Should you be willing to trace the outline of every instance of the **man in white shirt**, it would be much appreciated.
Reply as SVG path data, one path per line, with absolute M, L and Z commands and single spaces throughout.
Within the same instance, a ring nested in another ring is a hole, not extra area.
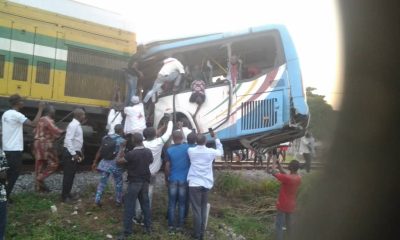
M 173 82 L 174 84 L 174 90 L 176 90 L 180 84 L 182 76 L 185 72 L 184 68 L 181 62 L 175 58 L 168 58 L 163 61 L 163 65 L 158 74 L 158 76 L 154 83 L 153 88 L 148 92 L 143 100 L 143 102 L 147 103 L 147 102 L 155 93 L 161 89 L 162 85 L 166 82 Z
M 131 106 L 128 106 L 124 108 L 125 120 L 124 126 L 124 130 L 125 136 L 127 140 L 126 148 L 126 152 L 132 150 L 134 146 L 133 145 L 131 136 L 135 133 L 139 133 L 142 134 L 144 129 L 146 128 L 146 122 L 144 110 L 144 107 L 140 100 L 138 96 L 133 96 L 131 99 Z
M 183 139 L 183 143 L 187 143 L 187 137 L 191 132 L 192 134 L 193 130 L 189 128 L 190 126 L 189 120 L 186 118 L 184 118 L 177 122 L 177 129 L 181 130 L 183 134 L 184 138 Z M 174 144 L 174 142 L 172 138 L 171 144 Z
M 173 123 L 170 114 L 164 114 L 168 119 L 168 125 L 166 130 L 164 134 L 160 137 L 156 138 L 156 131 L 154 127 L 149 127 L 143 130 L 143 135 L 146 141 L 143 141 L 143 146 L 151 150 L 153 157 L 153 161 L 149 167 L 151 175 L 149 188 L 149 192 L 150 210 L 152 205 L 152 198 L 153 190 L 155 182 L 155 175 L 160 169 L 162 165 L 161 153 L 164 145 L 168 140 L 172 133 L 173 127 Z M 136 217 L 139 217 L 141 213 L 139 204 L 136 204 Z
M 140 103 L 140 100 L 138 96 L 132 96 L 131 101 L 132 105 L 124 108 L 124 112 L 126 116 L 124 128 L 124 133 L 126 134 L 141 133 L 141 135 L 143 131 L 146 127 L 146 122 L 145 118 L 144 107 L 142 103 Z
M 107 120 L 107 125 L 106 129 L 108 130 L 108 135 L 114 134 L 115 133 L 114 129 L 116 125 L 121 124 L 123 120 L 122 105 L 121 103 L 115 103 L 111 108 L 108 115 Z
M 83 133 L 82 129 L 81 124 L 85 119 L 85 113 L 82 108 L 78 108 L 74 110 L 74 115 L 73 119 L 69 124 L 66 130 L 65 140 L 64 138 L 63 169 L 64 173 L 63 178 L 61 199 L 63 202 L 70 203 L 74 200 L 71 195 L 71 191 L 74 179 L 75 174 L 77 169 L 77 164 L 83 160 L 82 150 L 83 144 Z
M 211 132 L 212 137 L 215 139 L 216 149 L 206 147 L 206 137 L 202 134 L 197 134 L 197 146 L 188 149 L 188 153 L 191 163 L 188 174 L 187 179 L 189 183 L 189 196 L 192 207 L 194 228 L 193 237 L 196 239 L 203 239 L 205 228 L 206 217 L 208 197 L 208 192 L 212 187 L 214 182 L 212 164 L 215 158 L 223 155 L 223 147 L 219 139 Z
M 315 141 L 311 134 L 312 133 L 306 132 L 305 136 L 301 138 L 300 142 L 300 146 L 299 150 L 301 154 L 302 154 L 305 161 L 305 164 L 301 167 L 304 167 L 307 172 L 310 172 L 311 168 L 311 162 L 315 152 L 314 145 L 315 145 Z
M 7 171 L 7 179 L 8 183 L 6 189 L 8 199 L 19 176 L 20 170 L 22 163 L 22 153 L 24 149 L 23 132 L 23 125 L 35 127 L 38 121 L 41 116 L 45 104 L 44 102 L 40 102 L 38 107 L 38 111 L 33 121 L 31 121 L 25 116 L 19 112 L 22 109 L 24 105 L 22 97 L 17 94 L 9 96 L 9 102 L 11 106 L 11 109 L 4 112 L 2 116 L 2 146 L 6 156 L 8 162 L 9 168 Z M 12 202 L 9 200 L 10 204 Z

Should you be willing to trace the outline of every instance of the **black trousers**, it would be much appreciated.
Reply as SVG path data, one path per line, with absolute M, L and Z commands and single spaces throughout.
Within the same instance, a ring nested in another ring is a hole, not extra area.
M 75 174 L 77 170 L 77 162 L 72 160 L 72 156 L 66 148 L 64 148 L 63 157 L 63 173 L 62 192 L 61 197 L 64 201 L 67 197 L 70 197 L 71 190 L 73 185 Z
M 18 178 L 20 174 L 22 163 L 22 151 L 4 151 L 5 155 L 6 155 L 7 161 L 9 168 L 7 171 L 7 180 L 8 184 L 6 186 L 7 199 L 9 199 L 9 197 Z
M 311 163 L 312 157 L 310 153 L 303 153 L 303 155 L 305 162 L 304 167 L 308 173 L 309 171 L 310 173 L 311 167 Z
M 207 211 L 208 195 L 209 189 L 202 187 L 189 187 L 189 192 L 190 202 L 192 206 L 193 220 L 194 227 L 193 232 L 193 237 L 196 239 L 203 239 L 204 236 L 205 226 L 207 215 Z

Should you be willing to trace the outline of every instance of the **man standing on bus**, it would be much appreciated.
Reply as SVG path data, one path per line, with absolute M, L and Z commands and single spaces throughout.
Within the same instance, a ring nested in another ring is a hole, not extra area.
M 168 58 L 163 61 L 163 65 L 161 69 L 158 74 L 158 76 L 154 83 L 153 88 L 148 92 L 143 100 L 146 103 L 152 97 L 160 90 L 164 83 L 174 83 L 174 90 L 177 90 L 181 82 L 182 75 L 186 73 L 183 66 L 181 62 L 175 58 L 169 57 L 171 58 Z M 154 103 L 154 98 L 153 101 Z
M 23 100 L 21 96 L 17 94 L 9 96 L 9 102 L 11 106 L 11 109 L 4 112 L 2 116 L 2 147 L 7 159 L 9 168 L 7 171 L 7 178 L 8 184 L 6 188 L 8 203 L 13 203 L 9 197 L 13 189 L 15 183 L 19 177 L 20 169 L 22 165 L 22 153 L 24 148 L 23 133 L 23 125 L 35 127 L 42 113 L 45 103 L 40 101 L 37 113 L 33 121 L 30 121 L 27 117 L 23 115 L 20 111 L 23 107 Z

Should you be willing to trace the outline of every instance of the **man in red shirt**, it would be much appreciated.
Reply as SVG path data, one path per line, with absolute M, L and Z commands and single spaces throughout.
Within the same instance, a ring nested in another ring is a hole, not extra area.
M 283 228 L 285 225 L 288 233 L 290 235 L 291 219 L 291 215 L 294 211 L 296 206 L 296 199 L 297 191 L 300 185 L 301 181 L 301 177 L 297 174 L 300 164 L 297 160 L 292 160 L 289 164 L 288 168 L 291 174 L 286 174 L 280 165 L 279 161 L 276 162 L 279 172 L 275 168 L 275 164 L 272 170 L 272 174 L 281 184 L 280 190 L 276 206 L 277 207 L 276 228 L 276 240 L 283 240 Z

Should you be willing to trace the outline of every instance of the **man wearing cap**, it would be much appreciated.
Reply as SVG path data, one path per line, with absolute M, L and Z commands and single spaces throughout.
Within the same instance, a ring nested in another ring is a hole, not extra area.
M 17 180 L 19 176 L 20 170 L 22 163 L 22 152 L 24 148 L 23 133 L 23 125 L 35 127 L 41 116 L 45 103 L 43 102 L 39 102 L 37 114 L 32 122 L 25 116 L 20 112 L 24 105 L 22 97 L 18 94 L 14 94 L 9 97 L 9 102 L 11 106 L 11 109 L 4 112 L 2 116 L 2 146 L 8 162 L 9 168 L 7 171 L 7 178 L 8 184 L 6 188 L 7 198 L 11 204 L 9 197 L 13 189 L 14 185 Z
M 146 128 L 146 123 L 144 111 L 144 107 L 140 100 L 138 96 L 133 96 L 131 99 L 131 105 L 124 108 L 124 112 L 126 116 L 125 121 L 124 128 L 124 132 L 128 140 L 127 145 L 127 150 L 131 150 L 133 148 L 132 144 L 130 140 L 131 138 L 130 136 L 134 133 L 138 133 L 142 134 L 144 129 Z

